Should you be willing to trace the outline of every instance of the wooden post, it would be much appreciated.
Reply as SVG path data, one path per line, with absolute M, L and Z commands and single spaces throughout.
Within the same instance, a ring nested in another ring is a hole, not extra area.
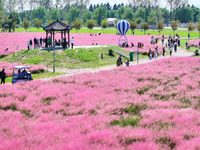
M 48 31 L 46 31 L 46 36 L 45 43 L 45 47 L 49 47 L 47 46 L 48 40 Z
M 53 31 L 53 39 L 52 43 L 53 41 L 53 47 L 54 45 L 55 35 L 55 31 Z
M 70 38 L 69 29 L 68 32 L 68 47 L 70 47 Z

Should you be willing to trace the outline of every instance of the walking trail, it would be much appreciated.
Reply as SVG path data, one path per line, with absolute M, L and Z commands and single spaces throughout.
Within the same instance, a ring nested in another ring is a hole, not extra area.
M 68 76 L 81 73 L 92 72 L 92 73 L 104 70 L 111 70 L 115 68 L 116 68 L 116 64 L 112 65 L 103 66 L 94 68 L 89 68 L 73 69 L 64 68 L 62 69 L 56 69 L 56 72 L 63 73 L 60 75 L 56 77 L 59 77 Z M 167 47 L 166 53 L 167 53 L 165 57 L 161 56 L 161 55 L 155 59 L 150 60 L 147 58 L 143 58 L 139 59 L 139 64 L 149 63 L 157 60 L 172 57 L 170 58 L 177 57 L 184 57 L 193 56 L 194 54 L 195 53 L 186 51 L 186 49 L 179 47 L 178 48 L 178 49 L 176 53 L 173 50 L 172 56 L 169 56 L 169 52 Z M 137 61 L 135 56 L 134 58 L 134 61 L 129 63 L 131 64 L 129 65 L 137 65 Z M 51 78 L 44 78 L 44 80 L 53 79 Z M 53 70 L 52 69 L 48 69 L 48 71 L 53 72 Z M 55 77 L 54 77 L 52 78 L 57 78 Z M 159 44 L 161 44 L 160 42 Z

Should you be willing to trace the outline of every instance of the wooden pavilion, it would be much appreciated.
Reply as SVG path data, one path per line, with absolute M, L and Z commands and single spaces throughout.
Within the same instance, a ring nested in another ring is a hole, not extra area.
M 65 24 L 65 23 L 62 22 L 57 19 L 56 21 L 52 23 L 45 27 L 42 27 L 44 28 L 42 29 L 46 31 L 46 42 L 48 38 L 48 34 L 52 40 L 51 41 L 51 46 L 53 46 L 53 41 L 55 41 L 55 31 L 61 31 L 61 41 L 65 38 L 66 40 L 66 32 L 68 35 L 68 40 L 65 41 L 68 41 L 68 47 L 70 43 L 70 29 L 71 31 L 73 27 Z M 47 41 L 45 46 L 46 48 L 47 46 Z

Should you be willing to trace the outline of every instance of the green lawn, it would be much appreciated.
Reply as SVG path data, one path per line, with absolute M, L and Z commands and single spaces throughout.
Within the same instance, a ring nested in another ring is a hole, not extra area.
M 119 55 L 115 53 L 113 53 L 114 55 L 113 56 L 108 54 L 110 49 L 112 51 L 115 49 L 129 56 L 129 52 L 120 48 L 117 46 L 111 46 L 109 47 L 102 47 L 88 48 L 68 49 L 64 51 L 60 50 L 56 52 L 55 59 L 55 63 L 57 68 L 80 68 L 93 67 L 107 65 L 111 64 L 115 64 L 116 61 Z M 52 68 L 53 64 L 53 51 L 49 51 L 33 49 L 31 50 L 22 50 L 4 57 L 0 59 L 1 62 L 18 63 L 19 63 L 26 64 L 24 63 L 39 65 L 44 65 L 49 67 Z M 101 58 L 101 54 L 103 54 L 103 59 Z
M 78 29 L 78 33 L 97 33 L 99 32 L 109 34 L 116 34 L 117 30 L 114 28 L 107 28 L 103 30 L 99 29 L 92 29 L 91 31 L 87 28 L 84 27 L 79 30 Z M 180 36 L 181 37 L 186 37 L 188 36 L 188 32 L 187 30 L 179 29 L 175 31 L 175 35 L 177 32 Z M 173 35 L 173 32 L 171 28 L 166 28 L 168 29 L 163 29 L 163 30 L 160 34 L 169 35 L 169 34 Z M 154 31 L 151 29 L 152 30 L 148 30 L 147 29 L 146 34 L 149 33 L 151 35 L 159 35 L 159 32 L 155 29 Z M 137 35 L 144 35 L 144 31 L 138 29 L 134 31 L 134 34 Z M 190 36 L 193 37 L 199 37 L 199 32 L 195 31 L 191 32 L 190 31 Z M 16 27 L 15 32 L 26 32 L 24 28 L 17 28 Z M 29 32 L 38 32 L 38 29 L 34 28 L 30 28 L 26 31 Z M 130 29 L 127 33 L 127 35 L 131 35 L 132 33 Z M 76 33 L 76 30 L 74 29 L 69 32 L 71 33 Z M 40 27 L 39 32 L 46 32 L 41 28 Z

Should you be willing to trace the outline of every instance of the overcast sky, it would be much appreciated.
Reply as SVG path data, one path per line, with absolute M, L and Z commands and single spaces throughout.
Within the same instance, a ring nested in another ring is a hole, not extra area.
M 122 4 L 121 3 L 127 4 L 128 2 L 128 0 L 117 0 L 119 1 L 113 0 L 90 0 L 91 5 L 92 4 L 103 3 L 103 4 L 109 2 L 111 6 L 112 4 L 112 7 L 115 3 L 120 4 L 118 3 Z M 192 6 L 192 4 L 198 7 L 200 7 L 200 3 L 199 0 L 188 0 L 189 4 L 191 4 Z M 167 6 L 167 5 L 166 1 L 168 0 L 161 0 L 163 1 L 162 4 L 164 4 L 160 6 L 165 7 Z

